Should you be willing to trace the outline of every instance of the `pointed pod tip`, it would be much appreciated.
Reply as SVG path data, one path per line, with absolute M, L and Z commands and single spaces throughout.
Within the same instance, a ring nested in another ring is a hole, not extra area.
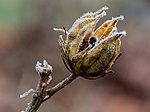
M 108 10 L 110 8 L 108 6 L 104 6 L 103 9 Z
M 126 31 L 122 31 L 120 32 L 116 32 L 112 34 L 113 36 L 112 37 L 116 35 L 119 35 L 119 37 L 124 36 L 126 36 L 127 32 L 126 34 Z
M 122 15 L 121 14 L 118 18 L 121 20 L 124 20 L 124 16 Z
M 56 29 L 57 28 L 53 28 L 54 32 Z
M 101 18 L 107 15 L 106 11 L 103 11 L 103 12 L 96 16 L 96 18 L 100 19 Z
M 118 16 L 120 17 L 112 17 L 112 20 L 124 20 L 124 16 L 122 15 Z
M 60 35 L 59 34 L 59 38 L 62 38 L 64 36 Z
M 102 12 L 103 11 L 105 11 L 109 9 L 108 6 L 105 6 L 103 7 L 95 12 L 97 13 L 95 14 L 98 14 Z
M 124 36 L 128 35 L 127 34 L 126 31 L 123 31 L 119 33 L 122 34 Z
M 106 11 L 103 11 L 101 14 L 102 17 L 107 15 Z
M 64 29 L 54 28 L 52 29 L 55 31 L 59 31 L 65 33 L 67 33 Z

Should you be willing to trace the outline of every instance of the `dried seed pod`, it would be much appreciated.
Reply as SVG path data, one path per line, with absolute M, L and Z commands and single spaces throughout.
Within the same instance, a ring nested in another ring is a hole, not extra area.
M 105 9 L 106 10 L 109 8 L 105 6 L 101 9 L 95 12 L 91 12 L 85 14 L 75 21 L 71 28 L 67 31 L 62 29 L 63 33 L 64 31 L 66 35 L 66 39 L 64 42 L 62 37 L 60 36 L 59 40 L 59 44 L 63 60 L 65 64 L 69 70 L 70 71 L 75 74 L 83 77 L 89 79 L 95 79 L 100 77 L 103 76 L 109 72 L 111 67 L 114 63 L 116 59 L 120 56 L 121 51 L 120 50 L 121 44 L 120 37 L 125 36 L 126 32 L 125 31 L 119 32 L 118 33 L 117 28 L 116 26 L 119 20 L 123 20 L 123 16 L 116 17 L 103 23 L 100 27 L 95 30 L 96 25 L 100 18 L 106 15 Z

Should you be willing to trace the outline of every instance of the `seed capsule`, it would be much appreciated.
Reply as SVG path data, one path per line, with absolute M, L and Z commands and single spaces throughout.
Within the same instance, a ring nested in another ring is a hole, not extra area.
M 66 38 L 65 42 L 62 37 L 61 35 L 59 38 L 59 44 L 63 61 L 69 70 L 70 71 L 75 74 L 83 77 L 89 79 L 95 79 L 100 77 L 103 76 L 109 72 L 116 59 L 120 56 L 121 51 L 120 50 L 121 44 L 120 37 L 125 36 L 126 32 L 125 31 L 119 32 L 118 33 L 117 28 L 116 26 L 118 22 L 118 21 L 123 20 L 123 16 L 116 17 L 103 23 L 100 27 L 95 30 L 96 25 L 97 23 L 100 19 L 101 18 L 106 15 L 105 9 L 106 10 L 109 8 L 105 6 L 101 9 L 95 12 L 91 12 L 85 14 L 75 21 L 71 28 L 67 31 L 62 29 L 61 31 L 65 32 Z M 57 30 L 61 30 L 59 29 L 54 29 Z

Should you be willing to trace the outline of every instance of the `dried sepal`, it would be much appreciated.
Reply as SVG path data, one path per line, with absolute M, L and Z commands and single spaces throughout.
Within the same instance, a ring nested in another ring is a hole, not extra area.
M 93 21 L 92 23 L 88 24 L 81 29 L 78 34 L 75 40 L 73 41 L 72 42 L 70 46 L 70 53 L 69 57 L 71 58 L 72 57 L 78 53 L 82 50 L 85 49 L 83 48 L 87 46 L 84 44 L 88 43 L 89 37 L 90 39 L 91 34 L 94 29 L 96 25 Z
M 113 18 L 110 20 L 108 20 L 104 23 L 98 28 L 96 30 L 94 33 L 94 36 L 98 38 L 100 40 L 104 38 L 108 37 L 109 34 L 115 29 L 116 31 L 116 26 L 118 21 L 121 20 L 123 20 L 124 17 L 122 16 L 118 16 L 120 17 Z
M 64 64 L 69 71 L 72 72 L 72 71 L 69 65 L 70 65 L 70 62 L 69 57 L 64 45 L 64 41 L 62 37 L 62 35 L 60 35 L 58 39 L 58 42 L 59 48 L 61 52 L 61 56 L 64 63 Z
M 123 35 L 123 34 L 118 33 L 116 34 L 111 36 L 107 38 L 102 41 L 96 46 L 89 51 L 83 59 L 83 64 L 82 62 L 81 69 L 84 71 L 86 71 L 85 75 L 86 74 L 93 75 L 91 74 L 99 75 L 97 74 L 102 73 L 108 70 L 109 69 L 109 65 L 113 65 L 111 64 L 115 61 L 115 57 L 119 54 L 120 54 L 120 50 L 117 46 L 121 45 L 120 44 L 120 41 L 117 39 Z
M 71 51 L 70 47 L 73 40 L 75 40 L 79 32 L 82 28 L 88 24 L 93 23 L 91 22 L 95 22 L 95 23 L 99 21 L 99 19 L 105 16 L 106 16 L 106 14 L 105 10 L 107 10 L 106 5 L 105 7 L 100 10 L 99 10 L 95 12 L 87 13 L 85 14 L 75 21 L 71 28 L 68 30 L 68 35 L 67 35 L 65 43 L 66 43 L 66 48 L 68 51 L 69 52 Z

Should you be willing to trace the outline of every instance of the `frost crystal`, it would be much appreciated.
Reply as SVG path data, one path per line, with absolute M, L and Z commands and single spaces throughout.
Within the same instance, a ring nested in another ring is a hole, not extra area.
M 96 16 L 95 18 L 99 18 L 99 19 L 107 15 L 105 11 L 104 10 L 101 14 Z
M 68 32 L 70 33 L 71 32 L 81 23 L 85 21 L 92 20 L 94 21 L 96 19 L 93 17 L 89 18 L 81 18 L 77 19 L 69 30 Z
M 110 9 L 106 6 L 103 7 L 97 11 L 96 12 L 96 13 L 100 13 L 105 10 L 106 10 Z
M 64 29 L 54 28 L 52 29 L 55 31 L 59 31 L 65 33 L 67 33 Z
M 101 40 L 100 43 L 104 43 L 102 42 L 106 41 L 111 38 L 115 38 L 116 35 L 121 35 L 119 37 L 122 36 L 126 36 L 126 31 L 121 31 L 123 32 L 114 32 L 109 36 L 106 38 Z M 117 38 L 118 38 L 118 37 L 117 37 Z
M 126 31 L 121 31 L 123 32 L 115 32 L 114 35 L 121 35 L 126 36 L 127 32 L 126 34 Z
M 108 8 L 109 7 L 105 6 L 95 12 L 88 12 L 84 14 L 82 14 L 84 15 L 79 18 L 91 17 L 95 15 L 99 14 L 103 11 L 108 10 Z
M 112 17 L 112 20 L 124 20 L 124 16 L 122 15 L 118 16 L 120 17 L 114 17 L 116 18 Z
M 43 64 L 42 66 L 42 62 L 41 64 L 38 60 L 36 66 L 35 67 L 36 71 L 40 74 L 45 73 L 51 73 L 52 71 L 53 70 L 51 64 L 50 66 L 46 60 L 45 61 L 44 59 Z
M 47 99 L 48 97 L 49 99 L 49 95 L 46 95 L 43 100 Z
M 52 76 L 50 75 L 48 80 L 47 83 L 48 84 L 50 84 L 52 80 Z
M 23 98 L 29 95 L 30 93 L 36 91 L 33 89 L 31 89 L 29 90 L 21 95 L 20 94 L 20 98 Z

